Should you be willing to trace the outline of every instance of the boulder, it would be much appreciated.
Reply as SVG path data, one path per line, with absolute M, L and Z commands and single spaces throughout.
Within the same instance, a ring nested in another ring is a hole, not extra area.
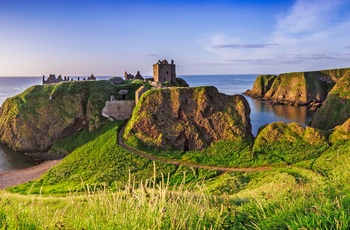
M 174 88 L 156 89 L 150 90 L 142 95 L 125 130 L 124 137 L 128 142 L 136 141 L 145 145 L 165 149 L 178 149 L 184 151 L 202 149 L 207 147 L 218 140 L 238 140 L 245 143 L 252 142 L 252 138 L 251 125 L 249 116 L 250 112 L 250 108 L 248 103 L 244 97 L 240 95 L 235 95 L 231 96 L 220 93 L 215 87 L 178 88 Z

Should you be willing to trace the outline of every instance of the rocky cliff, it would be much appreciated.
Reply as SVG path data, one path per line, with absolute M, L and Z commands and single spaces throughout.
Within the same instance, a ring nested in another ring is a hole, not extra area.
M 310 126 L 324 130 L 333 128 L 338 125 L 340 125 L 350 118 L 350 71 L 342 76 L 334 87 L 329 93 L 325 101 L 320 109 L 316 113 L 310 122 Z
M 140 142 L 146 145 L 166 149 L 171 149 L 173 148 L 185 151 L 190 150 L 202 149 L 219 140 L 239 140 L 246 143 L 252 141 L 251 125 L 249 116 L 250 112 L 249 106 L 245 98 L 240 95 L 229 96 L 221 93 L 214 87 L 199 87 L 195 88 L 173 88 L 152 90 L 147 92 L 141 97 L 140 101 L 134 110 L 132 117 L 127 126 L 125 132 L 124 137 L 129 143 L 132 141 Z
M 300 105 L 307 105 L 317 103 L 322 103 L 325 99 L 328 93 L 339 79 L 345 74 L 350 71 L 350 68 L 346 68 L 342 69 L 338 69 L 306 72 L 298 72 L 281 74 L 276 77 L 273 75 L 264 75 L 258 76 L 252 89 L 245 92 L 245 94 L 254 97 L 258 97 L 268 101 L 279 104 Z
M 265 93 L 269 91 L 274 81 L 277 77 L 277 75 L 259 75 L 256 79 L 255 81 L 252 89 L 245 92 L 245 94 L 253 97 L 262 98 L 265 94 Z
M 48 150 L 54 141 L 85 128 L 93 130 L 99 127 L 104 118 L 101 115 L 102 109 L 111 94 L 117 98 L 121 96 L 117 94 L 118 89 L 125 88 L 130 91 L 135 90 L 142 84 L 130 84 L 127 86 L 117 86 L 108 81 L 75 81 L 73 82 L 66 82 L 57 84 L 41 85 L 32 86 L 22 93 L 5 101 L 0 109 L 0 141 L 17 151 L 24 151 L 31 152 Z M 135 94 L 130 94 L 131 100 Z

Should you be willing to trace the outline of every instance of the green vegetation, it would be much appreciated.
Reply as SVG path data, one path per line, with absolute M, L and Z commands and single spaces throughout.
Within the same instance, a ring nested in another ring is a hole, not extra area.
M 313 166 L 314 170 L 295 167 L 281 168 L 263 172 L 247 173 L 226 173 L 210 179 L 206 179 L 204 184 L 200 182 L 184 183 L 172 186 L 166 176 L 159 180 L 154 180 L 154 175 L 135 184 L 130 172 L 129 179 L 123 185 L 112 191 L 106 186 L 98 188 L 82 183 L 82 189 L 80 193 L 70 192 L 65 197 L 33 195 L 19 195 L 1 192 L 0 205 L 0 228 L 9 229 L 152 229 L 299 229 L 348 229 L 350 225 L 349 219 L 350 213 L 350 201 L 349 197 L 350 185 L 348 181 L 349 175 L 350 140 L 339 147 L 332 147 L 320 156 Z M 185 176 L 173 174 L 184 181 L 188 181 Z
M 81 194 L 71 193 L 64 198 L 58 197 L 50 197 L 34 196 L 30 195 L 24 196 L 15 195 L 4 192 L 0 192 L 0 228 L 3 229 L 221 229 L 222 224 L 225 217 L 216 207 L 212 205 L 211 198 L 207 193 L 199 188 L 198 192 L 194 193 L 183 184 L 180 184 L 174 189 L 170 191 L 168 182 L 165 180 L 156 184 L 154 180 L 147 180 L 142 183 L 141 188 L 137 189 L 130 181 L 125 184 L 125 188 L 121 189 L 116 192 L 112 192 L 106 188 L 100 189 L 93 188 L 85 185 L 84 190 Z
M 118 99 L 122 97 L 118 92 L 122 89 L 129 90 L 126 99 L 132 101 L 135 97 L 135 92 L 144 82 L 135 81 L 128 83 L 116 85 L 108 81 L 72 81 L 53 84 L 32 86 L 17 96 L 7 99 L 2 106 L 0 118 L 0 136 L 1 142 L 18 151 L 28 152 L 39 151 L 45 152 L 50 148 L 54 141 L 73 134 L 79 130 L 87 128 L 91 131 L 95 130 L 108 121 L 108 119 L 101 116 L 101 112 L 107 100 L 113 95 Z
M 321 129 L 330 129 L 335 127 L 335 126 L 343 124 L 350 116 L 350 73 L 343 76 L 333 88 L 329 93 L 321 108 L 318 110 L 310 122 L 310 126 Z
M 130 172 L 134 181 L 139 181 L 151 178 L 154 174 L 154 168 L 155 166 L 157 171 L 156 180 L 161 180 L 162 175 L 175 175 L 170 182 L 175 184 L 182 180 L 183 173 L 187 173 L 187 182 L 204 180 L 216 176 L 218 172 L 207 170 L 197 170 L 193 171 L 163 163 L 158 163 L 154 166 L 153 162 L 144 158 L 136 156 L 117 145 L 117 132 L 123 123 L 121 122 L 112 122 L 105 125 L 100 129 L 90 133 L 86 129 L 80 132 L 55 143 L 53 147 L 67 151 L 74 149 L 60 164 L 53 168 L 41 178 L 34 182 L 29 182 L 13 188 L 10 188 L 9 191 L 25 194 L 43 194 L 66 193 L 74 191 L 84 191 L 84 185 L 88 185 L 94 187 L 107 187 L 114 190 L 118 187 L 123 187 L 128 181 Z
M 241 140 L 231 141 L 225 140 L 221 140 L 214 143 L 209 147 L 202 150 L 196 150 L 182 151 L 173 149 L 169 150 L 160 149 L 148 146 L 145 145 L 136 138 L 132 137 L 127 140 L 128 145 L 141 150 L 150 154 L 164 158 L 179 160 L 183 162 L 204 165 L 228 167 L 253 167 L 264 166 L 268 163 L 264 157 L 260 155 L 254 156 L 251 150 L 251 142 L 245 142 Z
M 329 145 L 324 134 L 317 130 L 309 127 L 304 128 L 296 123 L 287 124 L 282 122 L 275 122 L 268 125 L 260 131 L 254 143 L 253 151 L 257 154 L 268 154 L 265 158 L 270 159 L 270 164 L 284 162 L 288 164 L 292 164 L 309 159 L 316 158 L 329 147 Z
M 0 191 L 0 229 L 350 229 L 350 184 L 348 180 L 350 176 L 350 118 L 342 125 L 327 131 L 322 131 L 309 127 L 303 128 L 296 124 L 273 123 L 261 128 L 255 140 L 218 141 L 202 151 L 191 151 L 159 150 L 145 146 L 134 138 L 127 139 L 128 144 L 154 155 L 197 164 L 234 167 L 275 166 L 268 171 L 231 173 L 173 165 L 151 161 L 128 152 L 117 144 L 117 134 L 124 122 L 103 122 L 90 131 L 86 129 L 54 142 L 52 151 L 59 151 L 68 154 L 60 163 L 45 174 L 40 179 Z M 33 94 L 28 92 L 20 97 L 21 103 L 17 103 L 11 108 L 13 113 L 29 105 Z M 42 90 L 53 97 L 62 90 L 59 85 L 40 89 L 35 86 L 30 90 L 35 94 Z M 133 90 L 138 88 L 142 81 L 134 81 L 111 87 L 117 98 L 117 89 L 128 87 Z M 72 86 L 68 91 L 74 94 L 89 90 L 90 86 Z M 334 91 L 346 99 L 348 92 Z M 94 85 L 93 92 L 98 92 L 98 85 Z M 66 111 L 69 116 L 70 110 L 75 111 L 73 107 Z M 346 105 L 347 100 L 340 101 Z M 39 103 L 47 103 L 44 99 Z M 110 84 L 108 81 L 100 84 Z

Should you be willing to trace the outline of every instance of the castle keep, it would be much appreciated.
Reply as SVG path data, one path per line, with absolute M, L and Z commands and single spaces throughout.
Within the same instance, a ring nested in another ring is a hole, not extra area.
M 153 65 L 153 77 L 155 82 L 169 82 L 175 83 L 176 80 L 175 65 L 173 60 L 171 60 L 171 64 L 170 65 L 166 59 L 165 59 L 162 61 L 159 60 L 156 64 Z

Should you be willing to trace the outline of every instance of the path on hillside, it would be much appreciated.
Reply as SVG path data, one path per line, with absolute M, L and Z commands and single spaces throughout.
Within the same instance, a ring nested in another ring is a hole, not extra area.
M 50 160 L 52 161 L 47 161 L 40 164 L 39 165 L 24 169 L 18 170 L 14 170 L 2 172 L 0 172 L 0 189 L 3 189 L 24 183 L 30 181 L 40 178 L 42 175 L 62 160 Z
M 173 159 L 160 157 L 158 156 L 152 155 L 140 150 L 134 148 L 128 145 L 124 142 L 123 136 L 125 128 L 127 123 L 120 129 L 120 130 L 118 134 L 118 144 L 123 148 L 129 151 L 130 152 L 153 161 L 157 161 L 169 164 L 185 166 L 189 167 L 207 169 L 211 170 L 215 170 L 223 172 L 246 172 L 263 171 L 270 170 L 272 169 L 268 167 L 244 168 L 235 168 L 223 167 L 204 165 L 179 161 Z

